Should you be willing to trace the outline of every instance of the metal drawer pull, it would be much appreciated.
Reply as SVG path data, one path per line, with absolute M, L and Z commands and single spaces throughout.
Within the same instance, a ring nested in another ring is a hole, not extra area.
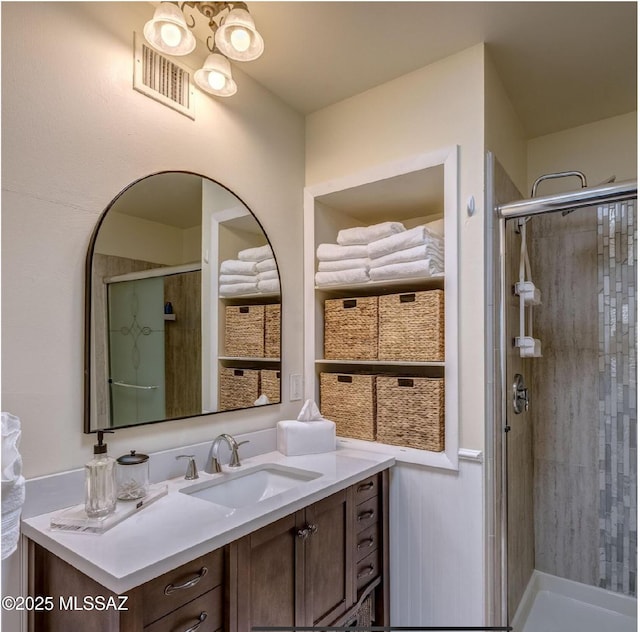
M 368 510 L 358 515 L 357 520 L 360 521 L 367 520 L 371 518 L 375 515 L 375 511 L 373 510 Z
M 318 529 L 317 525 L 313 524 L 308 524 L 307 527 L 309 530 L 311 535 L 317 533 Z
M 375 542 L 373 537 L 369 537 L 368 539 L 363 540 L 357 544 L 357 549 L 360 550 L 365 548 L 369 548 L 373 547 Z
M 365 483 L 358 486 L 357 491 L 358 493 L 363 491 L 367 491 L 373 488 L 374 486 L 374 482 L 372 481 L 367 482 L 369 483 Z
M 190 588 L 198 584 L 201 579 L 207 574 L 208 570 L 206 566 L 202 567 L 198 574 L 193 578 L 182 584 L 177 585 L 171 584 L 167 585 L 164 590 L 164 595 L 169 595 L 176 591 Z
M 199 614 L 197 623 L 191 627 L 186 630 L 183 631 L 185 632 L 196 632 L 200 627 L 207 617 L 207 613 L 204 611 Z
M 372 565 L 368 565 L 365 570 L 361 571 L 357 574 L 357 578 L 358 580 L 363 579 L 370 576 L 374 574 L 375 570 L 374 566 Z

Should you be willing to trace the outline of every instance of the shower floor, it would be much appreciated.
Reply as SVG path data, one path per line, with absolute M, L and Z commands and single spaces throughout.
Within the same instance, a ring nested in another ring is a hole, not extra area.
M 514 632 L 637 632 L 636 600 L 599 589 L 534 571 L 534 575 L 519 607 L 513 622 Z

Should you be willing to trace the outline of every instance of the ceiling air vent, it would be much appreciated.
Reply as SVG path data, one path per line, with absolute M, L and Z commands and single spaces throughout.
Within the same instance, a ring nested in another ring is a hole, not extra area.
M 195 103 L 191 69 L 165 57 L 147 45 L 142 37 L 134 33 L 134 89 L 152 98 L 157 101 L 174 109 L 190 118 L 195 120 Z

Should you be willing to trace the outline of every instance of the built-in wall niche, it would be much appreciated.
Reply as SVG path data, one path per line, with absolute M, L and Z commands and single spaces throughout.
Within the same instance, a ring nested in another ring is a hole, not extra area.
M 280 304 L 279 277 L 269 240 L 257 218 L 235 194 L 216 182 L 193 173 L 163 172 L 138 180 L 121 192 L 103 213 L 91 239 L 86 263 L 85 340 L 85 433 L 101 428 L 119 428 L 220 412 L 220 390 L 225 387 L 229 396 L 224 410 L 253 407 L 261 395 L 260 373 L 265 367 L 262 357 L 247 365 L 246 358 L 223 360 L 226 305 Z M 239 259 L 240 253 L 267 248 L 273 263 L 274 291 L 263 292 L 259 290 L 257 263 L 249 261 L 244 277 L 246 289 L 227 298 L 219 284 L 223 260 Z M 221 375 L 229 364 L 241 370 L 253 370 L 255 393 L 245 392 L 244 398 L 234 397 L 235 381 L 222 383 Z M 279 351 L 266 366 L 272 372 L 264 374 L 270 397 L 259 404 L 279 403 Z M 246 333 L 257 337 L 264 336 L 264 324 L 258 323 L 256 331 Z M 279 340 L 279 320 L 277 332 L 272 334 Z
M 457 146 L 373 167 L 305 189 L 304 231 L 305 325 L 305 396 L 322 403 L 320 375 L 328 373 L 435 378 L 443 378 L 445 386 L 444 405 L 444 451 L 433 451 L 345 437 L 339 439 L 343 445 L 374 451 L 387 451 L 403 461 L 457 470 L 458 456 L 458 256 L 458 199 Z M 444 290 L 444 359 L 440 361 L 380 360 L 330 360 L 324 357 L 324 331 L 325 303 L 326 299 L 374 296 L 435 290 Z M 445 263 L 444 275 L 316 286 L 315 275 L 317 268 L 316 250 L 319 244 L 335 243 L 339 231 L 346 228 L 371 225 L 387 221 L 401 222 L 408 230 L 435 220 L 444 220 Z

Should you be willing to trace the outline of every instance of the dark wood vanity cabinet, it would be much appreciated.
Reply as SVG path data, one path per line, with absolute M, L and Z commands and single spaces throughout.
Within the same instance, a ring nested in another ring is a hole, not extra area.
M 124 596 L 115 595 L 58 557 L 34 543 L 30 543 L 30 594 L 53 597 L 54 609 L 32 612 L 29 628 L 32 632 L 68 632 L 72 631 L 93 632 L 181 632 L 194 628 L 201 632 L 217 632 L 225 629 L 225 549 L 219 549 L 170 571 L 132 590 Z
M 388 582 L 388 472 L 385 471 L 307 507 L 233 543 L 230 548 L 230 581 L 235 600 L 231 604 L 231 632 L 251 631 L 252 626 L 296 626 L 346 625 L 350 623 L 388 625 L 389 601 Z M 370 620 L 366 620 L 366 610 L 371 612 Z
M 237 630 L 249 630 L 255 625 L 271 626 L 318 625 L 331 623 L 343 614 L 353 602 L 353 586 L 350 580 L 352 551 L 348 545 L 352 528 L 350 514 L 352 490 L 344 490 L 244 537 L 230 546 L 230 556 L 237 556 L 235 563 L 238 572 L 230 578 L 236 589 Z
M 36 543 L 30 542 L 30 595 L 52 596 L 56 606 L 53 610 L 30 613 L 30 632 L 67 632 L 71 630 L 86 632 L 223 632 L 250 632 L 253 626 L 389 625 L 388 542 L 388 471 L 384 471 L 293 513 L 223 547 L 177 568 L 131 590 L 126 596 L 126 610 L 88 610 L 83 607 L 83 597 L 111 599 L 117 604 L 122 599 Z M 74 599 L 78 608 L 59 608 L 60 600 Z

